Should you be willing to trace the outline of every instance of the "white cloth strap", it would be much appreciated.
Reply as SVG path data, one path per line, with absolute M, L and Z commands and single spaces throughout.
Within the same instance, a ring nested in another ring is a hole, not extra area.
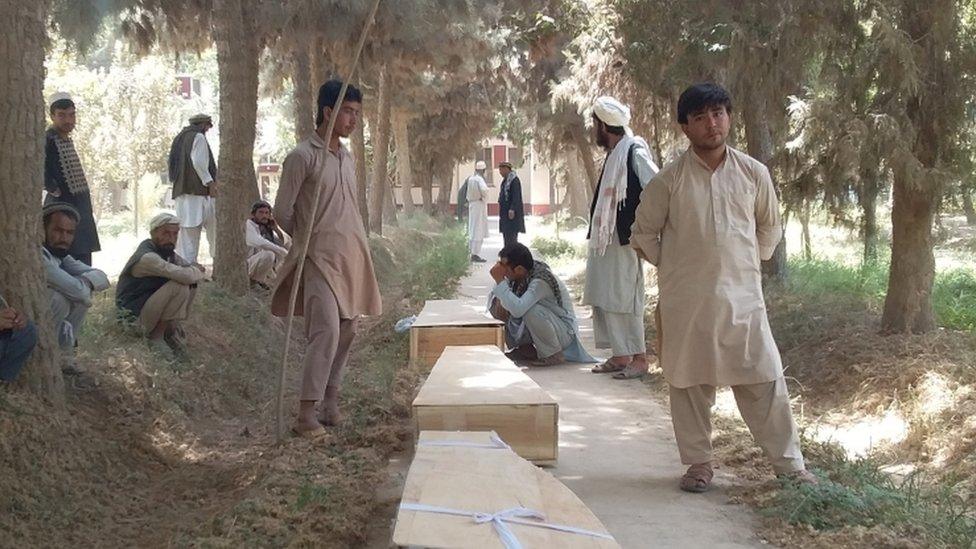
M 491 523 L 506 549 L 522 549 L 522 545 L 508 526 L 509 523 L 548 529 L 568 533 L 610 540 L 614 539 L 611 535 L 563 525 L 547 523 L 543 513 L 522 507 L 515 507 L 492 513 L 473 512 L 416 503 L 400 503 L 400 509 L 406 511 L 414 511 L 468 517 L 472 518 L 476 524 Z M 535 519 L 533 521 L 524 519 Z
M 490 433 L 490 443 L 481 443 L 468 441 L 452 440 L 433 440 L 419 441 L 417 446 L 432 447 L 462 447 L 473 448 L 496 449 L 506 449 L 511 450 L 511 447 L 506 443 L 492 430 Z

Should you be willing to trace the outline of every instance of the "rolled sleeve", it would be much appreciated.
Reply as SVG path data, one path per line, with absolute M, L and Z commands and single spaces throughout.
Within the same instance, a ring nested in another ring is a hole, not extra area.
M 523 317 L 528 311 L 533 306 L 545 297 L 545 292 L 551 293 L 546 284 L 540 280 L 533 280 L 529 285 L 525 293 L 521 296 L 516 296 L 509 286 L 508 280 L 504 280 L 495 286 L 492 292 L 494 296 L 498 299 L 502 306 L 512 317 L 519 318 Z

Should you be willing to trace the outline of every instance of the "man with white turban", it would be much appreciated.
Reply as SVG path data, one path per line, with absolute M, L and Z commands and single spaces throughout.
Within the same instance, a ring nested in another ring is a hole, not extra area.
M 472 262 L 483 263 L 487 261 L 480 256 L 484 240 L 488 232 L 488 210 L 487 206 L 488 188 L 484 176 L 487 166 L 485 161 L 480 160 L 475 163 L 475 173 L 468 177 L 464 185 L 466 189 L 466 198 L 468 206 L 468 228 L 469 248 Z
M 592 306 L 595 343 L 598 349 L 611 349 L 612 357 L 592 369 L 597 373 L 612 373 L 615 379 L 629 379 L 642 376 L 648 369 L 643 318 L 645 300 L 642 265 L 630 244 L 631 228 L 642 191 L 658 170 L 645 140 L 632 134 L 628 127 L 630 120 L 630 110 L 614 98 L 606 96 L 597 99 L 592 110 L 593 133 L 596 143 L 608 152 L 596 186 L 590 212 L 589 243 L 583 304 Z
M 180 322 L 188 317 L 198 284 L 204 277 L 203 267 L 193 265 L 175 253 L 175 247 L 180 231 L 180 218 L 168 212 L 162 212 L 149 221 L 150 238 L 141 242 L 121 273 L 117 287 L 116 304 L 121 314 L 138 320 L 153 349 L 166 352 L 166 346 L 180 356 L 185 354 L 184 334 Z
M 200 239 L 202 230 L 206 230 L 210 256 L 214 257 L 216 215 L 215 207 L 217 168 L 213 154 L 205 135 L 214 126 L 211 116 L 204 114 L 197 114 L 188 119 L 189 124 L 181 130 L 172 142 L 168 159 L 168 173 L 170 182 L 173 186 L 172 197 L 175 202 L 176 214 L 180 217 L 182 225 L 178 242 L 178 249 L 181 256 L 191 263 L 197 263 Z

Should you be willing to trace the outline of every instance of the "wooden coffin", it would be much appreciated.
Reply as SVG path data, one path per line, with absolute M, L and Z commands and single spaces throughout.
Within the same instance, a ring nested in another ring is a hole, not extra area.
M 393 545 L 401 547 L 451 548 L 504 548 L 494 527 L 490 523 L 478 524 L 468 516 L 458 516 L 408 509 L 411 503 L 467 512 L 493 513 L 520 506 L 544 513 L 546 523 L 586 530 L 602 537 L 509 523 L 509 528 L 524 548 L 606 549 L 619 547 L 596 516 L 565 486 L 548 473 L 505 449 L 450 446 L 425 446 L 428 441 L 447 443 L 458 441 L 490 446 L 489 433 L 453 432 L 420 432 L 417 450 L 405 480 L 404 491 L 393 534 Z
M 412 326 L 410 333 L 410 360 L 412 364 L 431 366 L 435 363 L 445 347 L 449 345 L 493 345 L 504 351 L 504 323 L 487 314 L 483 303 L 461 300 L 431 300 L 426 303 L 422 311 Z
M 413 411 L 418 431 L 495 431 L 522 457 L 538 464 L 552 464 L 557 460 L 558 438 L 558 406 L 555 400 L 524 373 L 496 347 L 484 346 L 447 347 L 434 366 L 413 403 Z

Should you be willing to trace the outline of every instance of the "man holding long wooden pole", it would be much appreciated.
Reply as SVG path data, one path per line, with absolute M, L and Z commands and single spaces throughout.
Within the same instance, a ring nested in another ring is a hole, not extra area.
M 288 315 L 289 300 L 299 261 L 304 257 L 301 278 L 298 282 L 301 297 L 296 304 L 295 314 L 304 316 L 308 344 L 305 354 L 298 418 L 292 429 L 296 435 L 314 438 L 325 434 L 324 426 L 335 425 L 339 419 L 338 398 L 344 371 L 356 331 L 358 316 L 381 314 L 381 299 L 357 201 L 355 160 L 339 138 L 351 136 L 360 118 L 362 110 L 362 94 L 356 87 L 348 86 L 340 104 L 338 100 L 343 86 L 337 79 L 324 84 L 319 91 L 316 132 L 297 146 L 284 161 L 280 185 L 275 203 L 274 215 L 280 227 L 292 235 L 300 235 L 312 229 L 307 254 L 303 254 L 300 245 L 291 249 L 279 274 L 272 301 L 272 313 L 279 317 Z M 327 123 L 335 104 L 339 104 L 334 127 L 329 136 Z

